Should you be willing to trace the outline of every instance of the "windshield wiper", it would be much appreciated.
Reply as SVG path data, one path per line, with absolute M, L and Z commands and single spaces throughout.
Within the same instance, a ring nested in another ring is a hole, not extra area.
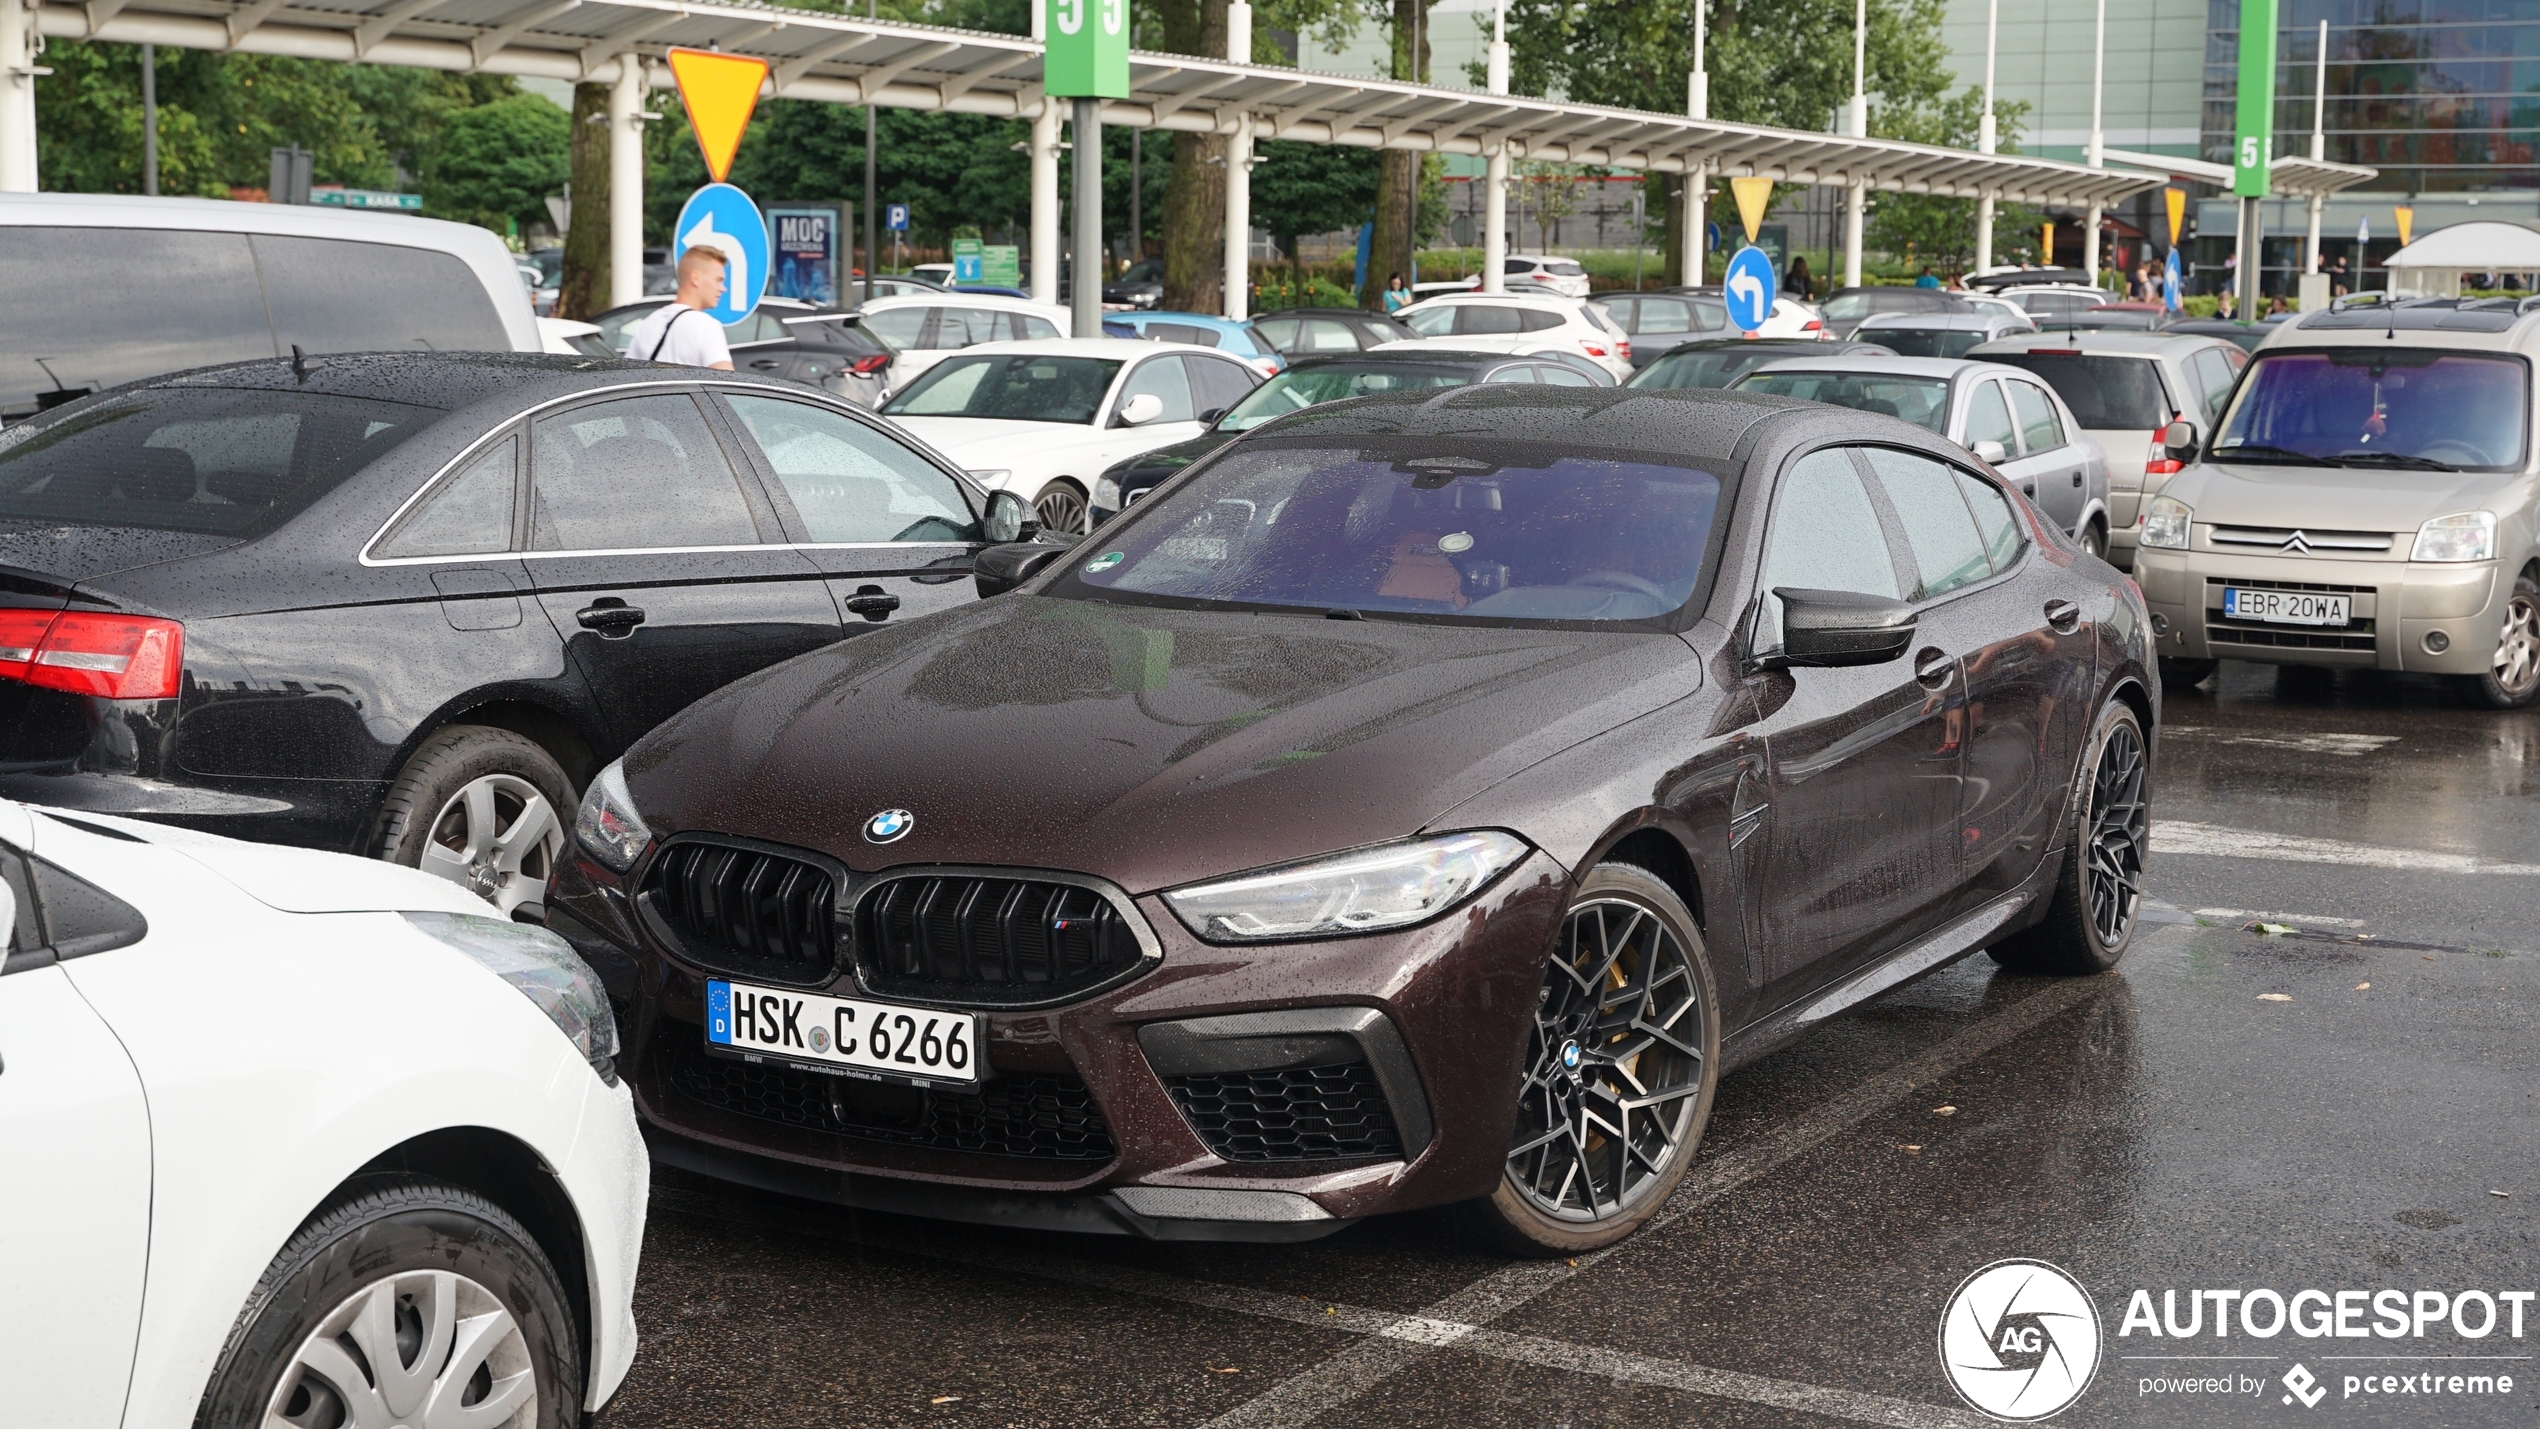
M 2339 454 L 2334 460 L 2340 466 L 2377 466 L 2411 470 L 2456 471 L 2460 469 L 2455 465 L 2416 455 L 2393 452 L 2356 450 Z
M 2206 453 L 2210 460 L 2277 461 L 2294 461 L 2303 463 L 2336 464 L 2334 459 L 2315 456 L 2278 446 L 2262 444 L 2236 444 L 2226 447 L 2217 447 Z

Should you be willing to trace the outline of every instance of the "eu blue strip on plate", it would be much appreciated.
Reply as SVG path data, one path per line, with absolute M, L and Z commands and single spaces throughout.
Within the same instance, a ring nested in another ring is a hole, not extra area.
M 706 1007 L 709 1042 L 731 1046 L 731 986 L 727 981 L 709 981 Z

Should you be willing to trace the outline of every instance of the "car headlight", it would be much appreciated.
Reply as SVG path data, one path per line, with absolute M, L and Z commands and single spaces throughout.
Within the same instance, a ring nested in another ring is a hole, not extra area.
M 1107 475 L 1098 479 L 1095 485 L 1092 503 L 1096 507 L 1116 511 L 1122 508 L 1121 488 L 1117 480 Z
M 2410 560 L 2420 562 L 2464 562 L 2488 560 L 2494 558 L 2496 519 L 2492 512 L 2477 511 L 2448 515 L 2426 522 L 2417 534 Z
M 1165 892 L 1163 901 L 1194 934 L 1213 942 L 1278 941 L 1376 932 L 1409 926 L 1441 914 L 1488 884 L 1527 854 L 1530 846 L 1516 836 L 1493 830 L 1476 830 L 1358 850 Z
M 2191 508 L 2174 498 L 2164 495 L 2155 497 L 2145 510 L 2138 538 L 2139 547 L 2186 550 L 2190 543 L 2190 531 L 2193 514 Z
M 613 1086 L 617 1080 L 613 1061 L 620 1047 L 613 1013 L 597 976 L 563 938 L 544 928 L 486 916 L 432 912 L 407 912 L 402 915 L 417 930 L 471 958 L 518 991 L 544 1012 L 600 1075 Z
M 574 832 L 576 842 L 602 864 L 619 873 L 627 872 L 647 849 L 653 835 L 635 809 L 625 785 L 621 761 L 613 761 L 593 779 L 578 809 Z

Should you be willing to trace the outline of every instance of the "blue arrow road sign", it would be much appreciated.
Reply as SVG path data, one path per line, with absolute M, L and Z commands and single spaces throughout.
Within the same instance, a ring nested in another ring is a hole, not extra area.
M 1742 331 L 1752 333 L 1759 329 L 1770 315 L 1777 295 L 1777 282 L 1770 255 L 1763 249 L 1750 245 L 1740 249 L 1728 263 L 1723 282 L 1723 297 L 1730 321 Z
M 893 232 L 905 232 L 909 227 L 909 209 L 906 204 L 894 203 L 885 206 L 885 228 Z
M 715 248 L 728 258 L 726 293 L 716 306 L 704 310 L 728 326 L 740 322 L 754 310 L 766 288 L 770 270 L 771 250 L 766 222 L 759 209 L 743 191 L 727 183 L 714 183 L 698 189 L 683 207 L 674 227 L 675 257 L 700 244 Z

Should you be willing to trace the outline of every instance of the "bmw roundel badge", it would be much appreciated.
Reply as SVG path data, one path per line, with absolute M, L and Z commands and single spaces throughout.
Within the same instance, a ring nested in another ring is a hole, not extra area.
M 864 837 L 873 844 L 888 844 L 901 838 L 914 827 L 914 814 L 904 809 L 887 809 L 873 815 L 864 826 Z

